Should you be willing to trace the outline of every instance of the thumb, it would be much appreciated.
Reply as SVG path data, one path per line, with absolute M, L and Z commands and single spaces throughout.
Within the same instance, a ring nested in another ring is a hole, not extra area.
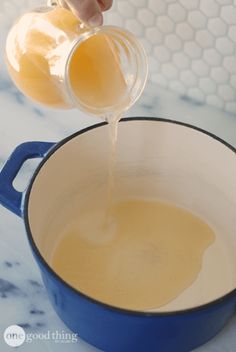
M 102 25 L 103 21 L 103 18 L 100 6 L 99 5 L 97 0 L 66 0 L 66 1 L 69 6 L 73 11 L 81 20 L 85 22 L 91 26 L 97 26 Z

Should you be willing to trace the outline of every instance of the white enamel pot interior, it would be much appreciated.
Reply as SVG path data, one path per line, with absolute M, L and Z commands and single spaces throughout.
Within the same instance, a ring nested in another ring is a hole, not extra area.
M 158 311 L 173 311 L 191 308 L 210 302 L 236 289 L 236 235 L 235 231 L 236 203 L 236 157 L 234 149 L 216 137 L 193 127 L 168 120 L 145 118 L 133 118 L 120 122 L 118 132 L 115 199 L 160 199 L 185 208 L 198 215 L 214 229 L 216 234 L 216 240 L 204 257 L 202 269 L 195 283 L 175 300 Z M 80 212 L 84 206 L 89 206 L 95 197 L 103 203 L 105 199 L 109 153 L 109 140 L 108 125 L 100 124 L 79 132 L 63 141 L 45 158 L 33 179 L 30 188 L 28 198 L 28 220 L 33 240 L 41 255 L 49 265 L 56 244 L 63 230 Z

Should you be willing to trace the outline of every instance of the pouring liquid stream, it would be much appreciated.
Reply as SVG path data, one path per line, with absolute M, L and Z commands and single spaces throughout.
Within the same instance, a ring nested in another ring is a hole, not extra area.
M 110 231 L 109 230 L 109 224 L 110 224 L 112 220 L 111 211 L 113 203 L 114 198 L 115 184 L 115 170 L 117 155 L 117 148 L 118 128 L 118 124 L 123 114 L 121 113 L 120 113 L 112 115 L 110 118 L 107 118 L 109 130 L 109 149 L 110 147 L 109 154 L 108 164 L 107 195 L 105 217 L 104 226 L 104 230 Z

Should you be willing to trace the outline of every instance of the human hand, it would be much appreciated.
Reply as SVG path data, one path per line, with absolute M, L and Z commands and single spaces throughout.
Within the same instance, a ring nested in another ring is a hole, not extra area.
M 107 10 L 111 8 L 113 0 L 62 0 L 60 1 L 63 5 L 67 5 L 80 19 L 88 24 L 88 25 L 93 26 L 97 26 L 102 25 L 103 21 L 103 17 L 102 12 Z

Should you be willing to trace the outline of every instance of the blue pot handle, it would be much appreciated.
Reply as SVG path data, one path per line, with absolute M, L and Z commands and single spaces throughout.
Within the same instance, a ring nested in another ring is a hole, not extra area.
M 22 215 L 22 203 L 23 193 L 16 190 L 13 186 L 13 182 L 15 178 L 22 166 L 25 161 L 29 159 L 38 158 L 43 158 L 48 152 L 55 144 L 51 142 L 41 142 L 36 141 L 32 142 L 27 142 L 23 143 L 16 147 L 16 148 L 11 155 L 4 165 L 0 173 L 0 203 L 5 207 L 17 215 L 21 217 Z

